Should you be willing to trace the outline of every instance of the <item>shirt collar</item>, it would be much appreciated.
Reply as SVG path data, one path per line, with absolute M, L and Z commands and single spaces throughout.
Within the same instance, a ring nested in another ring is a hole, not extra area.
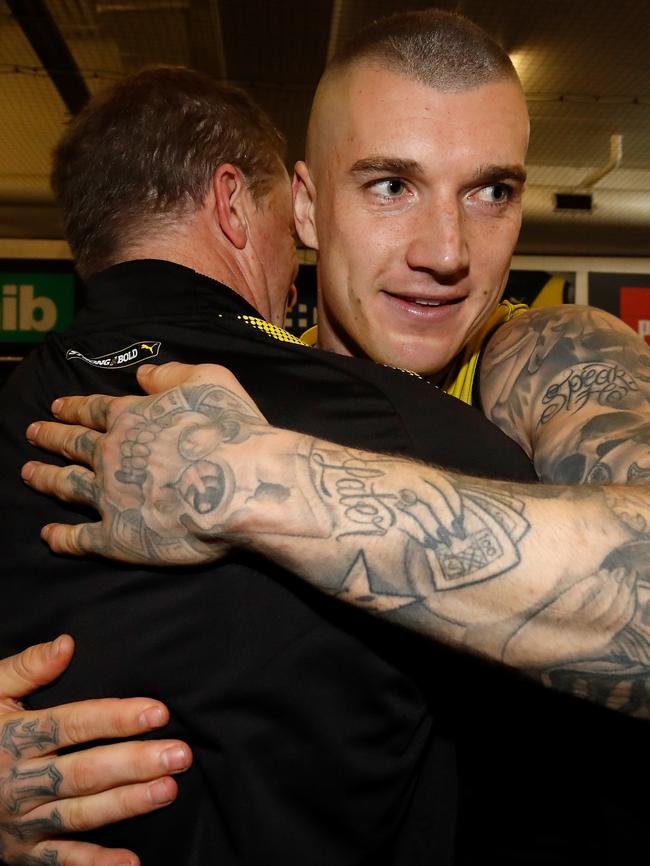
M 160 260 L 134 260 L 118 264 L 96 274 L 87 281 L 83 309 L 77 319 L 77 323 L 88 317 L 95 318 L 99 315 L 115 319 L 150 315 L 158 318 L 168 316 L 209 316 L 219 312 L 259 317 L 260 313 L 231 288 L 202 274 L 172 262 Z

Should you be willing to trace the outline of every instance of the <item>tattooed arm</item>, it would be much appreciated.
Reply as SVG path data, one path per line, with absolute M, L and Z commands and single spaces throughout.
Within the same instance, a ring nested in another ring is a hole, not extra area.
M 530 311 L 499 328 L 491 339 L 481 365 L 481 396 L 486 416 L 520 444 L 533 460 L 542 481 L 566 484 L 647 484 L 650 480 L 650 347 L 620 320 L 595 308 L 565 306 Z
M 166 774 L 187 768 L 191 759 L 188 747 L 176 741 L 140 742 L 117 744 L 57 757 L 56 749 L 97 739 L 138 735 L 164 725 L 169 715 L 160 702 L 144 699 L 86 701 L 41 711 L 26 711 L 17 700 L 61 675 L 72 657 L 73 645 L 71 638 L 63 636 L 54 642 L 31 647 L 19 655 L 0 661 L 0 861 L 11 866 L 138 866 L 137 855 L 124 849 L 106 849 L 93 844 L 59 838 L 62 833 L 86 830 L 159 808 L 175 799 L 176 783 Z
M 29 430 L 32 441 L 92 466 L 93 470 L 27 464 L 24 477 L 35 488 L 71 501 L 93 502 L 103 516 L 101 523 L 46 528 L 44 537 L 55 551 L 79 554 L 93 552 L 133 561 L 198 562 L 219 558 L 229 546 L 247 545 L 292 569 L 324 591 L 459 648 L 526 671 L 554 687 L 579 694 L 631 714 L 648 715 L 650 679 L 650 506 L 645 488 L 526 485 L 467 478 L 399 458 L 370 454 L 268 426 L 231 374 L 204 366 L 181 386 L 149 398 L 66 398 L 56 406 L 60 418 L 109 430 L 107 436 L 81 427 L 42 423 Z M 151 377 L 163 383 L 168 372 L 158 369 Z

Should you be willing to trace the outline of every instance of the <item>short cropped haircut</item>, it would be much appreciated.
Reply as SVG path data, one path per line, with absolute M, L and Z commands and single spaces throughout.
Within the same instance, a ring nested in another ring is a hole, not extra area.
M 285 140 L 265 114 L 244 91 L 215 81 L 206 75 L 180 67 L 156 67 L 125 78 L 97 94 L 71 123 L 54 152 L 51 184 L 62 213 L 65 234 L 83 278 L 119 261 L 122 251 L 148 234 L 198 209 L 205 199 L 213 173 L 223 163 L 233 163 L 242 173 L 255 200 L 260 201 L 281 175 L 285 151 Z
M 326 73 L 335 72 L 361 62 L 368 62 L 417 80 L 435 89 L 451 92 L 471 89 L 498 80 L 508 78 L 518 81 L 517 74 L 507 53 L 480 27 L 461 15 L 436 9 L 400 13 L 374 22 L 361 30 L 336 53 L 328 65 Z

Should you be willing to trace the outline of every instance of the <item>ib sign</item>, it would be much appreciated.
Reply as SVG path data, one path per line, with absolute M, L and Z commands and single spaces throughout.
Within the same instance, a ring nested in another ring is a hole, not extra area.
M 71 324 L 74 307 L 74 276 L 70 274 L 30 273 L 0 273 L 0 341 L 9 342 L 36 342 L 42 340 L 47 332 L 53 330 L 60 331 L 65 329 Z

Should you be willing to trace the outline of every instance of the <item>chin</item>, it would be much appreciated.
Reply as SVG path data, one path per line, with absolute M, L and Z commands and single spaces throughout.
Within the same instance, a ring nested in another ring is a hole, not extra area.
M 431 346 L 427 346 L 429 351 L 416 351 L 397 353 L 392 356 L 400 359 L 392 364 L 394 365 L 414 372 L 424 377 L 431 377 L 436 375 L 446 368 L 456 353 L 440 355 L 439 354 L 431 355 Z

